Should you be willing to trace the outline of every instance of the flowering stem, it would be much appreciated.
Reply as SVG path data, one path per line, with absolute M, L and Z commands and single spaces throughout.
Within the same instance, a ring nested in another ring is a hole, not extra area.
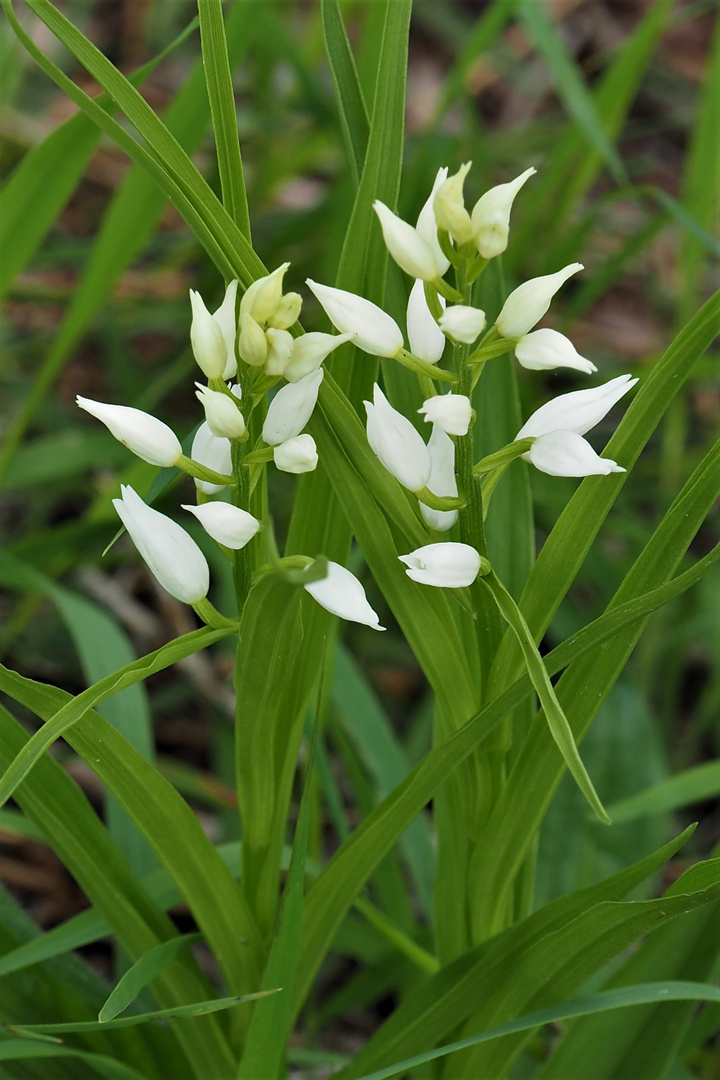
M 209 483 L 218 484 L 224 486 L 235 486 L 236 480 L 234 476 L 219 473 L 191 459 L 182 454 L 175 463 L 176 467 L 180 468 L 189 475 Z
M 243 509 L 249 511 L 250 497 L 250 477 L 248 468 L 244 465 L 244 443 L 236 439 L 232 439 L 231 446 L 233 472 L 236 478 L 236 483 L 232 491 L 233 504 Z M 241 614 L 252 583 L 252 563 L 249 544 L 242 548 L 233 552 L 233 563 L 234 581 L 239 615 Z
M 192 605 L 192 606 L 197 615 L 209 626 L 215 629 L 220 629 L 232 627 L 236 629 L 240 626 L 238 620 L 229 619 L 221 614 L 206 597 Z
M 510 464 L 515 459 L 528 451 L 534 443 L 534 438 L 526 438 L 509 444 L 492 454 L 480 460 L 474 467 L 475 475 L 485 474 Z
M 457 380 L 457 376 L 451 372 L 440 369 L 435 365 L 415 356 L 403 348 L 393 357 L 397 362 L 420 375 L 446 382 L 455 383 Z

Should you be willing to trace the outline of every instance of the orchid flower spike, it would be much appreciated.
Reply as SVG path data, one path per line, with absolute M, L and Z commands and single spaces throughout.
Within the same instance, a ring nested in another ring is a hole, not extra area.
M 568 393 L 549 401 L 534 413 L 516 435 L 515 441 L 532 437 L 536 440 L 523 457 L 541 471 L 558 476 L 574 476 L 605 475 L 626 470 L 612 460 L 599 457 L 590 445 L 582 436 L 603 419 L 615 403 L 638 382 L 629 375 L 622 375 L 599 387 Z
M 321 606 L 331 613 L 345 620 L 361 623 L 379 631 L 386 629 L 379 624 L 379 618 L 368 602 L 362 584 L 351 572 L 337 563 L 329 561 L 326 578 L 309 583 L 303 587 Z
M 132 487 L 122 485 L 121 490 L 122 498 L 112 500 L 116 510 L 140 554 L 161 586 L 175 598 L 187 604 L 196 604 L 207 595 L 209 584 L 209 568 L 204 555 L 196 543 L 181 526 L 166 516 L 147 505 Z
M 510 215 L 514 199 L 519 191 L 529 178 L 536 173 L 536 168 L 529 168 L 513 181 L 493 187 L 482 196 L 475 205 L 472 212 L 472 234 L 479 253 L 484 259 L 490 259 L 504 252 L 508 245 Z
M 553 274 L 538 277 L 522 284 L 509 295 L 496 321 L 496 328 L 504 338 L 512 340 L 521 338 L 529 332 L 546 313 L 555 294 L 569 277 L 583 269 L 583 264 L 574 263 Z
M 229 503 L 217 501 L 196 505 L 182 503 L 182 508 L 193 514 L 199 521 L 209 536 L 227 548 L 238 550 L 244 547 L 260 528 L 260 522 L 246 511 Z
M 400 561 L 407 565 L 406 574 L 413 580 L 422 584 L 445 588 L 459 588 L 471 585 L 477 577 L 481 567 L 481 556 L 472 546 L 463 543 L 444 542 L 422 546 L 409 554 L 399 556 Z
M 415 492 L 421 491 L 427 484 L 431 469 L 430 457 L 423 439 L 408 419 L 392 407 L 378 385 L 374 384 L 373 402 L 364 401 L 367 414 L 367 437 L 371 448 L 385 468 L 408 490 Z
M 228 363 L 228 351 L 222 326 L 208 311 L 202 298 L 199 293 L 191 289 L 189 293 L 192 307 L 192 320 L 190 334 L 191 346 L 197 363 L 208 379 L 222 377 Z
M 371 302 L 353 293 L 321 284 L 307 278 L 307 284 L 322 306 L 331 322 L 341 334 L 352 335 L 356 346 L 368 354 L 390 358 L 395 357 L 403 348 L 403 335 L 396 322 L 380 308 Z
M 431 463 L 431 471 L 426 487 L 431 493 L 441 497 L 457 497 L 458 491 L 454 465 L 455 455 L 455 447 L 453 441 L 438 424 L 433 424 L 432 431 L 427 447 Z M 458 510 L 440 511 L 427 506 L 421 501 L 419 505 L 421 515 L 428 526 L 438 531 L 448 531 L 458 519 Z
M 440 268 L 432 247 L 415 228 L 398 217 L 382 201 L 376 200 L 372 206 L 380 221 L 386 246 L 391 256 L 400 267 L 413 278 L 432 281 L 440 277 Z
M 75 400 L 78 406 L 105 424 L 113 436 L 141 459 L 153 465 L 168 467 L 174 465 L 182 455 L 181 444 L 171 429 L 161 421 L 152 415 L 131 407 L 96 402 L 78 395 Z

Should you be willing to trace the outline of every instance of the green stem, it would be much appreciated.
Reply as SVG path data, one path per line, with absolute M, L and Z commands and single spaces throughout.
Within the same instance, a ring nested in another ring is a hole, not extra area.
M 532 446 L 535 440 L 534 438 L 526 438 L 511 443 L 476 463 L 473 470 L 475 475 L 485 474 L 506 466 L 529 450 Z
M 235 476 L 219 473 L 191 459 L 182 454 L 175 463 L 176 467 L 181 469 L 189 475 L 206 482 L 226 486 L 233 486 L 236 482 Z
M 420 376 L 423 376 L 443 382 L 455 383 L 457 379 L 456 375 L 448 371 L 439 368 L 435 365 L 418 357 L 403 348 L 392 358 L 398 361 L 401 365 L 413 371 Z
M 229 619 L 221 614 L 206 597 L 191 606 L 196 613 L 206 624 L 214 629 L 222 629 L 231 627 L 236 629 L 240 626 L 238 620 Z
M 242 509 L 249 510 L 250 502 L 250 477 L 248 468 L 244 464 L 244 444 L 238 440 L 232 440 L 231 446 L 233 472 L 237 482 L 232 490 L 233 503 Z M 241 549 L 233 552 L 233 571 L 238 613 L 240 617 L 252 583 L 252 562 L 249 546 L 247 545 Z

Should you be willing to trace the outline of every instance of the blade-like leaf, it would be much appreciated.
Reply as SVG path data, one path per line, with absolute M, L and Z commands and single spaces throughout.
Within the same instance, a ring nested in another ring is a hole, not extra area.
M 98 1015 L 98 1021 L 104 1023 L 113 1019 L 128 1008 L 146 986 L 188 946 L 203 939 L 201 934 L 188 934 L 171 939 L 156 946 L 141 957 L 123 975 L 107 999 Z

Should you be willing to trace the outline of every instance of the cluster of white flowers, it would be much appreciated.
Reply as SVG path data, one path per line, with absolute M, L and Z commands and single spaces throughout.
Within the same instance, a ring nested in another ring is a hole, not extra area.
M 114 436 L 138 456 L 152 465 L 181 468 L 195 478 L 198 504 L 183 504 L 183 509 L 193 514 L 211 538 L 230 552 L 242 549 L 259 531 L 262 523 L 242 506 L 212 497 L 238 482 L 233 473 L 233 443 L 246 444 L 251 411 L 280 378 L 286 380 L 269 402 L 258 441 L 244 457 L 245 467 L 261 469 L 271 458 L 278 470 L 298 474 L 315 470 L 319 460 L 314 439 L 304 431 L 314 409 L 324 374 L 321 366 L 327 355 L 354 335 L 313 333 L 294 338 L 289 330 L 299 316 L 303 299 L 296 293 L 283 293 L 283 278 L 290 264 L 286 264 L 250 285 L 236 309 L 238 281 L 230 282 L 221 306 L 211 315 L 199 294 L 191 290 L 192 319 L 190 339 L 194 356 L 209 384 L 195 383 L 205 416 L 194 437 L 189 458 L 183 454 L 181 443 L 171 428 L 152 415 L 133 408 L 94 401 L 78 396 L 76 404 L 105 424 Z M 210 577 L 207 559 L 190 535 L 172 519 L 148 506 L 132 487 L 122 485 L 121 498 L 112 500 L 122 521 L 152 573 L 171 595 L 207 614 Z M 329 561 L 326 576 L 304 586 L 319 604 L 336 615 L 383 630 L 360 582 L 343 566 Z M 229 381 L 238 376 L 238 361 L 245 365 L 236 384 Z
M 550 328 L 533 329 L 548 311 L 552 298 L 565 281 L 584 267 L 576 262 L 556 272 L 523 283 L 508 296 L 492 328 L 477 342 L 486 327 L 486 312 L 472 306 L 443 279 L 451 264 L 462 266 L 465 283 L 475 281 L 490 260 L 507 249 L 511 208 L 516 195 L 536 170 L 531 167 L 510 183 L 498 185 L 481 196 L 470 213 L 464 205 L 463 185 L 471 165 L 467 162 L 452 177 L 442 168 L 414 227 L 404 221 L 378 200 L 374 205 L 388 251 L 399 266 L 414 279 L 406 312 L 408 352 L 401 328 L 387 313 L 361 296 L 311 281 L 307 282 L 334 326 L 368 354 L 398 360 L 426 378 L 420 386 L 434 389 L 419 411 L 433 428 L 427 445 L 412 423 L 392 407 L 376 383 L 372 402 L 366 401 L 368 442 L 381 463 L 407 490 L 418 495 L 421 516 L 436 532 L 452 529 L 458 518 L 458 486 L 455 465 L 455 439 L 467 436 L 475 416 L 468 393 L 440 392 L 431 380 L 448 380 L 448 373 L 439 367 L 448 339 L 456 350 L 476 346 L 463 360 L 466 369 L 481 371 L 486 360 L 512 350 L 521 366 L 534 371 L 567 367 L 590 375 L 597 370 L 564 335 Z M 583 437 L 637 381 L 626 374 L 596 388 L 564 394 L 538 409 L 516 434 L 517 453 L 508 447 L 502 465 L 518 455 L 549 475 L 576 477 L 625 471 L 615 461 L 600 457 Z M 469 544 L 435 543 L 399 558 L 408 565 L 407 575 L 426 584 L 453 588 L 471 583 L 480 571 L 480 557 Z
M 379 200 L 374 204 L 388 251 L 401 268 L 414 278 L 406 312 L 407 350 L 402 330 L 388 313 L 361 296 L 307 279 L 307 284 L 339 334 L 310 333 L 295 337 L 290 331 L 300 316 L 302 296 L 282 290 L 288 262 L 251 285 L 237 303 L 238 281 L 230 282 L 221 306 L 211 315 L 199 294 L 191 289 L 192 320 L 190 338 L 194 356 L 209 385 L 195 384 L 205 414 L 187 458 L 174 432 L 158 419 L 139 410 L 77 398 L 79 405 L 104 423 L 130 450 L 152 465 L 180 467 L 195 477 L 199 505 L 183 505 L 219 545 L 232 551 L 245 547 L 262 526 L 244 507 L 209 497 L 238 482 L 233 444 L 242 447 L 241 468 L 261 469 L 270 459 L 282 471 L 298 474 L 315 470 L 319 459 L 313 438 L 304 431 L 316 405 L 326 357 L 347 340 L 369 355 L 395 359 L 417 373 L 426 398 L 419 412 L 432 427 L 427 444 L 415 426 L 391 405 L 376 383 L 372 402 L 366 401 L 368 443 L 381 463 L 418 500 L 420 514 L 431 531 L 446 532 L 456 524 L 467 494 L 459 489 L 455 457 L 456 441 L 470 437 L 475 414 L 469 397 L 486 361 L 512 350 L 521 366 L 533 371 L 565 367 L 591 374 L 597 370 L 561 333 L 549 328 L 535 329 L 563 282 L 583 268 L 578 262 L 520 285 L 508 296 L 494 325 L 486 332 L 486 312 L 469 304 L 472 283 L 507 246 L 512 202 L 535 169 L 486 192 L 469 212 L 464 205 L 463 184 L 471 165 L 467 162 L 452 177 L 442 168 L 414 226 L 404 222 Z M 614 461 L 600 457 L 583 437 L 637 381 L 626 374 L 596 388 L 564 394 L 539 408 L 519 430 L 512 444 L 476 465 L 476 473 L 490 473 L 520 456 L 550 476 L 584 476 L 625 471 Z M 196 605 L 206 597 L 210 581 L 207 562 L 192 538 L 177 524 L 145 504 L 132 488 L 124 487 L 115 507 L 139 550 L 162 585 L 177 598 Z M 463 588 L 489 567 L 472 543 L 434 542 L 400 557 L 411 580 L 436 587 Z M 341 565 L 330 562 L 326 576 L 304 586 L 323 607 L 341 617 L 382 629 L 359 581 Z M 285 381 L 270 400 L 259 439 L 246 453 L 251 412 L 280 379 Z M 443 279 L 451 264 L 456 267 L 459 292 Z M 439 365 L 449 340 L 454 362 L 449 370 Z

